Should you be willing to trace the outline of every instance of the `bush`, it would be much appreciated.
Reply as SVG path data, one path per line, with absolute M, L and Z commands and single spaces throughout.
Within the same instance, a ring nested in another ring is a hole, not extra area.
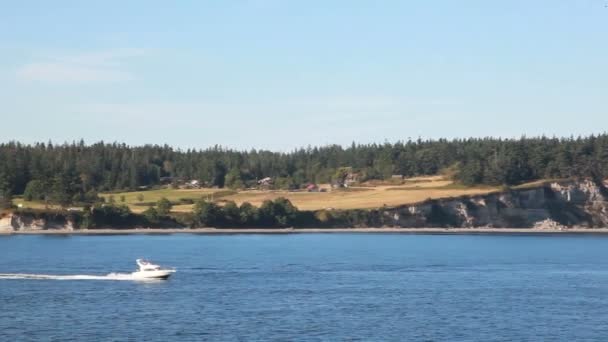
M 244 226 L 252 227 L 252 226 L 256 225 L 259 220 L 259 215 L 258 208 L 247 202 L 241 204 L 239 211 L 239 225 Z
M 273 201 L 269 200 L 263 202 L 259 209 L 259 220 L 262 225 L 270 227 L 286 227 L 294 225 L 298 210 L 288 199 L 280 197 Z
M 89 224 L 91 228 L 114 227 L 132 227 L 142 223 L 140 219 L 140 216 L 132 214 L 127 205 L 102 205 L 100 206 L 95 206 L 91 209 L 90 216 L 86 219 L 90 220 Z
M 163 216 L 167 216 L 170 212 L 173 206 L 172 203 L 166 198 L 164 197 L 157 201 L 156 205 L 156 209 L 158 213 L 158 215 Z
M 236 227 L 240 225 L 240 210 L 234 201 L 229 201 L 223 206 L 222 211 L 222 215 L 223 219 L 222 220 L 221 225 Z
M 158 211 L 153 207 L 150 207 L 142 213 L 142 215 L 150 225 L 157 225 L 160 221 L 160 219 Z
M 208 227 L 212 227 L 217 226 L 218 222 L 220 222 L 221 214 L 221 208 L 214 203 L 202 200 L 198 200 L 195 205 L 193 212 L 195 222 L 201 226 Z

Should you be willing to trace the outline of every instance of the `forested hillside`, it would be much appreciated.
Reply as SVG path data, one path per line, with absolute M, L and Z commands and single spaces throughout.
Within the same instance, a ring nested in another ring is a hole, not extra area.
M 511 185 L 542 178 L 564 178 L 576 176 L 605 177 L 608 173 L 608 135 L 571 138 L 525 138 L 508 140 L 495 138 L 415 141 L 366 145 L 310 147 L 287 153 L 264 151 L 237 151 L 217 146 L 203 150 L 181 150 L 166 146 L 150 145 L 133 147 L 117 143 L 97 143 L 89 146 L 83 142 L 59 145 L 48 143 L 26 145 L 16 142 L 0 144 L 0 190 L 4 198 L 25 192 L 26 188 L 38 196 L 42 193 L 51 201 L 62 203 L 96 197 L 96 192 L 121 189 L 135 189 L 140 186 L 157 185 L 165 177 L 199 180 L 209 186 L 245 186 L 265 177 L 272 177 L 284 188 L 298 187 L 309 182 L 318 183 L 330 182 L 341 167 L 349 167 L 359 175 L 359 180 L 386 179 L 397 173 L 406 177 L 435 174 L 446 168 L 453 170 L 456 181 L 466 184 L 502 184 Z

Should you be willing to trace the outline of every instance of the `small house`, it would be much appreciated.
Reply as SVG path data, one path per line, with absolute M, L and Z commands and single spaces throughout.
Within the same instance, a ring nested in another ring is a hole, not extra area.
M 307 185 L 305 189 L 309 192 L 317 192 L 319 191 L 319 187 L 315 184 L 311 183 Z
M 359 174 L 357 173 L 349 172 L 346 177 L 344 181 L 344 186 L 347 187 L 359 182 Z
M 273 183 L 273 181 L 271 177 L 265 177 L 257 182 L 260 187 L 270 187 Z
M 172 177 L 166 176 L 168 177 L 160 177 L 159 181 L 160 181 L 161 184 L 171 184 L 173 182 L 174 178 Z
M 272 183 L 272 178 L 270 177 L 266 177 L 260 180 L 258 180 L 258 184 L 261 185 L 271 185 Z
M 186 188 L 193 189 L 197 189 L 201 188 L 201 182 L 198 180 L 191 180 L 186 183 Z

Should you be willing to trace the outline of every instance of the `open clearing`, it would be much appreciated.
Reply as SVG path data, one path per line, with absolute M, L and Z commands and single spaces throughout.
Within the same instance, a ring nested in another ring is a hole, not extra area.
M 60 206 L 54 205 L 48 205 L 43 202 L 33 201 L 25 201 L 24 199 L 20 198 L 17 198 L 13 199 L 13 204 L 19 207 L 37 209 L 60 209 Z
M 202 198 L 213 200 L 221 204 L 226 201 L 234 201 L 239 205 L 245 202 L 258 206 L 266 200 L 271 200 L 281 197 L 287 198 L 297 207 L 302 210 L 314 210 L 331 208 L 336 209 L 366 209 L 387 206 L 395 206 L 419 202 L 430 198 L 435 199 L 489 193 L 500 189 L 496 187 L 467 187 L 459 186 L 439 176 L 417 177 L 404 180 L 402 184 L 353 187 L 349 188 L 324 192 L 289 191 L 273 190 L 244 190 L 232 193 L 223 189 L 200 189 L 194 190 L 168 189 L 134 192 L 117 193 L 113 194 L 115 201 L 119 204 L 121 195 L 125 195 L 125 202 L 135 212 L 140 212 L 146 209 L 145 205 L 138 205 L 137 195 L 141 193 L 144 197 L 143 203 L 155 202 L 160 198 L 165 197 L 176 204 L 173 208 L 174 212 L 187 212 L 192 210 L 193 204 L 177 204 L 181 198 L 195 200 Z M 111 194 L 102 194 L 107 198 Z
M 107 193 L 100 194 L 100 196 L 106 198 L 106 202 L 112 195 L 115 202 L 121 204 L 121 197 L 124 196 L 124 203 L 128 205 L 133 212 L 141 212 L 148 208 L 148 204 L 155 203 L 162 198 L 166 198 L 173 203 L 178 203 L 183 200 L 190 200 L 195 201 L 203 198 L 205 199 L 214 200 L 213 195 L 215 193 L 227 191 L 223 189 L 157 189 L 159 190 L 137 191 L 133 192 Z M 184 206 L 190 209 L 182 211 L 187 211 L 191 210 L 192 205 L 186 205 Z M 138 197 L 141 195 L 143 197 L 141 201 Z M 182 206 L 176 205 L 177 208 Z
M 467 187 L 456 184 L 440 176 L 408 178 L 400 182 L 378 182 L 361 186 L 324 192 L 289 191 L 275 190 L 251 190 L 233 191 L 225 189 L 162 189 L 143 191 L 99 194 L 107 200 L 112 196 L 117 204 L 123 203 L 120 198 L 124 195 L 124 203 L 128 205 L 133 212 L 142 212 L 150 205 L 155 203 L 164 196 L 174 204 L 173 212 L 190 212 L 194 205 L 187 203 L 201 199 L 211 200 L 221 204 L 227 201 L 234 201 L 239 205 L 245 202 L 258 206 L 266 200 L 271 200 L 281 197 L 285 197 L 301 210 L 338 209 L 368 209 L 386 206 L 390 207 L 415 203 L 430 199 L 437 199 L 455 197 L 466 195 L 477 195 L 500 191 L 500 187 L 481 186 Z M 45 204 L 34 202 L 25 202 L 21 199 L 16 199 L 15 203 L 21 203 L 23 207 L 38 208 L 43 208 Z M 525 184 L 519 187 L 536 186 L 541 185 L 543 181 L 538 181 L 533 183 Z
M 240 204 L 244 202 L 249 202 L 254 205 L 258 206 L 265 200 L 273 199 L 279 197 L 284 197 L 288 199 L 297 207 L 302 210 L 311 210 L 332 208 L 335 209 L 355 209 L 376 208 L 384 206 L 395 206 L 419 202 L 429 198 L 433 199 L 486 193 L 498 190 L 491 188 L 477 189 L 473 188 L 469 189 L 436 189 L 414 188 L 404 189 L 400 191 L 392 191 L 386 188 L 371 188 L 373 189 L 358 191 L 335 191 L 324 193 L 292 192 L 281 192 L 247 191 L 241 192 L 235 195 L 224 197 L 223 200 L 232 200 Z

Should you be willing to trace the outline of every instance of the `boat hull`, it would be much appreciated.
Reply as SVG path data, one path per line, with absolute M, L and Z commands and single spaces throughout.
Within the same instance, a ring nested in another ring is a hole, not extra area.
M 134 272 L 133 271 L 132 276 L 137 279 L 158 279 L 162 280 L 167 279 L 176 271 L 172 270 L 155 270 L 153 271 L 140 271 Z

